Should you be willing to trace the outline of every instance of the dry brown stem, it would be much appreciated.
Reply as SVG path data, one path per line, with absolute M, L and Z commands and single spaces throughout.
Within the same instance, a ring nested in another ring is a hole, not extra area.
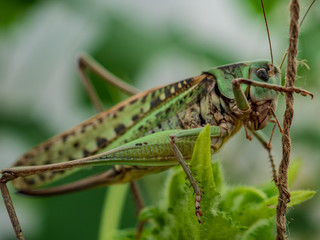
M 286 216 L 287 204 L 290 200 L 290 194 L 288 188 L 288 170 L 290 159 L 291 146 L 290 129 L 292 122 L 294 112 L 293 107 L 293 92 L 288 92 L 285 94 L 286 108 L 284 115 L 283 126 L 284 131 L 282 137 L 282 142 L 283 156 L 279 168 L 279 182 L 278 186 L 279 194 L 277 209 L 277 240 L 284 240 L 286 237 Z M 298 0 L 292 0 L 290 6 L 290 13 L 291 21 L 290 19 L 289 40 L 288 63 L 286 71 L 286 81 L 285 86 L 290 88 L 294 86 L 295 79 L 297 70 L 296 59 L 298 47 L 299 25 L 299 20 L 300 6 Z

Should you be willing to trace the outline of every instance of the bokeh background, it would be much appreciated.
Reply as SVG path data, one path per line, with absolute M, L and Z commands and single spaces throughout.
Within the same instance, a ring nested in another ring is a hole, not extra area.
M 38 143 L 91 117 L 95 112 L 77 75 L 76 64 L 77 55 L 81 52 L 89 53 L 116 75 L 142 90 L 194 76 L 217 65 L 259 59 L 269 59 L 270 55 L 260 1 L 212 0 L 187 1 L 109 0 L 95 0 L 87 1 L 63 0 L 0 1 L 0 168 L 8 167 L 23 153 Z M 293 158 L 300 158 L 303 162 L 302 170 L 293 188 L 318 190 L 320 185 L 320 103 L 319 99 L 320 53 L 320 5 L 316 3 L 303 25 L 300 37 L 299 59 L 306 59 L 311 70 L 302 65 L 299 69 L 299 76 L 296 85 L 314 92 L 314 99 L 295 95 L 295 116 L 292 129 Z M 102 207 L 107 189 L 101 188 L 83 192 L 48 198 L 32 198 L 13 194 L 13 200 L 27 239 L 97 239 L 99 230 Z M 256 141 L 248 142 L 242 130 L 237 136 L 230 140 L 214 158 L 222 162 L 228 183 L 258 185 L 271 180 L 271 170 L 265 150 Z M 290 239 L 320 239 L 320 214 L 319 193 L 314 198 L 290 211 L 288 215 Z M 287 1 L 267 0 L 266 5 L 275 61 L 279 63 L 287 47 L 289 18 Z M 166 173 L 148 177 L 140 182 L 147 204 L 156 203 L 161 197 L 162 181 Z M 93 76 L 95 85 L 106 106 L 110 107 L 127 96 L 104 84 Z M 14 235 L 2 201 L 0 201 L 0 240 L 14 239 Z M 122 228 L 135 227 L 135 210 L 132 197 L 128 195 L 121 223 Z M 273 141 L 274 153 L 278 163 L 281 157 L 281 137 L 277 131 Z M 284 100 L 281 96 L 277 116 L 282 120 Z M 302 1 L 302 14 L 306 11 L 310 1 Z M 264 131 L 270 133 L 270 127 Z

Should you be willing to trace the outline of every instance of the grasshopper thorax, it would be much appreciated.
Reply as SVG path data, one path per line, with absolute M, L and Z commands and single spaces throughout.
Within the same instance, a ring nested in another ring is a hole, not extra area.
M 249 120 L 254 130 L 264 129 L 273 116 L 271 111 L 275 112 L 279 93 L 271 90 L 273 89 L 269 86 L 276 85 L 280 86 L 281 82 L 281 74 L 280 70 L 271 63 L 266 61 L 259 61 L 251 64 L 249 74 L 249 79 L 253 82 L 248 85 L 246 92 L 247 98 L 250 104 L 251 112 Z M 258 87 L 255 83 L 261 84 Z

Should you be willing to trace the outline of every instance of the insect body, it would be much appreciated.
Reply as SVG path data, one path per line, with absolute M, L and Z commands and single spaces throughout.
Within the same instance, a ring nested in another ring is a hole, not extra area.
M 310 94 L 303 90 L 295 88 L 288 89 L 280 86 L 280 71 L 270 63 L 266 61 L 231 64 L 215 68 L 195 77 L 140 93 L 119 104 L 107 111 L 103 112 L 68 131 L 54 137 L 34 148 L 24 155 L 10 168 L 1 170 L 1 187 L 5 200 L 7 193 L 2 189 L 6 182 L 11 181 L 16 189 L 27 194 L 38 195 L 61 193 L 94 186 L 128 182 L 139 178 L 148 173 L 161 171 L 180 163 L 184 169 L 196 193 L 196 212 L 199 222 L 202 215 L 200 207 L 201 191 L 192 175 L 188 174 L 188 168 L 184 161 L 191 158 L 196 138 L 203 127 L 208 124 L 211 126 L 211 144 L 213 152 L 217 151 L 226 141 L 240 129 L 242 125 L 254 131 L 264 128 L 272 118 L 272 114 L 276 107 L 278 92 L 294 91 L 303 95 Z M 65 176 L 78 168 L 97 165 L 117 165 L 100 176 L 90 178 L 85 182 L 46 189 L 35 189 Z M 13 223 L 18 239 L 21 232 L 18 223 Z M 10 215 L 11 220 L 17 218 Z
M 123 177 L 116 176 L 109 183 L 127 182 L 139 178 L 148 173 L 177 164 L 177 160 L 170 146 L 169 135 L 179 134 L 180 129 L 186 131 L 203 127 L 207 124 L 218 127 L 220 131 L 217 135 L 212 137 L 212 148 L 215 152 L 244 124 L 255 130 L 263 129 L 272 117 L 268 108 L 275 110 L 278 93 L 269 90 L 264 92 L 262 88 L 252 87 L 246 84 L 238 87 L 237 79 L 248 79 L 254 82 L 280 85 L 280 72 L 269 63 L 264 61 L 249 63 L 241 63 L 223 66 L 212 69 L 198 76 L 141 93 L 96 116 L 66 132 L 59 135 L 39 145 L 21 157 L 13 167 L 57 164 L 55 163 L 72 162 L 76 159 L 83 158 L 120 146 L 119 151 L 113 152 L 104 156 L 105 163 L 101 158 L 94 160 L 91 164 L 98 160 L 102 164 L 122 164 L 135 166 L 117 167 L 117 173 Z M 13 185 L 19 190 L 24 191 L 45 185 L 75 170 L 63 169 L 56 171 L 47 171 L 39 174 L 13 179 Z M 186 160 L 190 159 L 197 134 L 177 141 L 177 146 Z
M 199 223 L 202 212 L 200 207 L 201 197 L 201 191 L 185 162 L 191 158 L 196 139 L 202 128 L 209 124 L 211 128 L 211 147 L 213 153 L 220 149 L 222 145 L 240 129 L 243 124 L 249 139 L 248 129 L 252 132 L 262 129 L 270 122 L 275 122 L 273 118 L 279 92 L 295 92 L 304 95 L 311 94 L 304 90 L 296 88 L 285 88 L 280 85 L 281 79 L 280 70 L 267 60 L 232 64 L 214 68 L 199 75 L 185 80 L 139 93 L 112 108 L 61 134 L 56 136 L 37 146 L 25 154 L 15 163 L 13 167 L 1 170 L 0 186 L 17 238 L 24 239 L 5 185 L 8 181 L 12 181 L 14 187 L 21 192 L 32 195 L 47 195 L 66 192 L 95 186 L 129 182 L 142 177 L 147 174 L 164 170 L 179 163 L 185 171 L 196 194 L 195 207 Z M 100 175 L 89 178 L 85 181 L 81 181 L 60 187 L 42 188 L 47 184 L 66 176 L 81 167 L 88 167 L 98 165 L 116 165 L 112 169 Z

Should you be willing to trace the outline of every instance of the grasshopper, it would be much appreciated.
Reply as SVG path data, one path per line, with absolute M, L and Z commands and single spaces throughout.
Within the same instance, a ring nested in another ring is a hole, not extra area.
M 82 78 L 97 109 L 101 110 L 94 93 L 84 72 L 87 67 L 120 88 L 135 95 L 128 99 L 65 132 L 58 135 L 35 147 L 25 154 L 10 168 L 1 169 L 1 189 L 17 238 L 24 239 L 22 232 L 15 213 L 10 201 L 10 197 L 5 184 L 10 181 L 19 192 L 31 195 L 50 195 L 80 190 L 92 187 L 131 182 L 142 177 L 147 174 L 163 171 L 179 163 L 185 172 L 195 192 L 195 213 L 199 222 L 201 222 L 201 190 L 196 180 L 189 169 L 187 163 L 191 158 L 196 139 L 203 127 L 209 124 L 211 129 L 211 145 L 212 153 L 217 152 L 222 146 L 226 142 L 244 126 L 247 138 L 251 139 L 250 132 L 256 135 L 270 153 L 271 149 L 270 144 L 262 140 L 256 131 L 263 129 L 271 122 L 277 124 L 275 113 L 279 93 L 288 92 L 295 92 L 304 96 L 313 94 L 305 90 L 298 88 L 288 88 L 281 86 L 281 73 L 280 68 L 274 65 L 271 53 L 271 61 L 257 61 L 229 64 L 213 68 L 193 77 L 174 83 L 137 93 L 136 89 L 125 84 L 121 81 L 102 69 L 89 56 L 80 56 L 79 61 L 79 67 Z M 42 187 L 66 176 L 83 167 L 100 166 L 113 164 L 113 168 L 101 174 L 79 181 L 61 186 L 49 188 Z M 273 180 L 277 181 L 276 173 Z

